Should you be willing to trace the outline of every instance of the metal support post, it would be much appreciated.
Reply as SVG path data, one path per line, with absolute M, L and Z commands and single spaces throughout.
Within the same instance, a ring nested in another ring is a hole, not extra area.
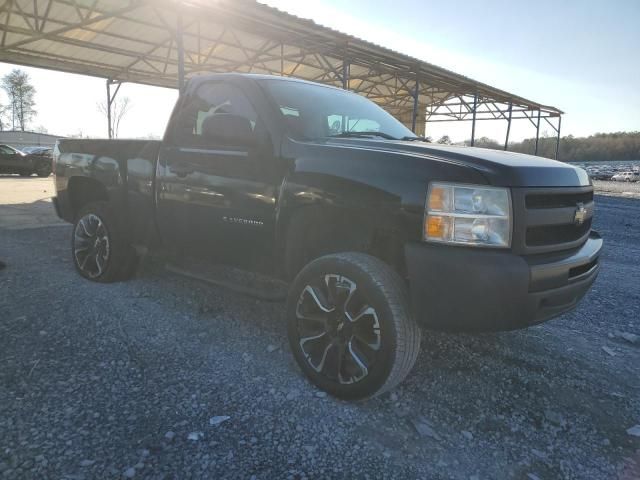
M 512 116 L 512 103 L 509 104 L 508 115 L 508 122 L 504 147 L 505 152 L 508 148 L 508 144 L 510 132 Z
M 346 58 L 344 60 L 343 58 L 342 79 L 342 88 L 346 90 L 348 90 L 349 86 L 350 64 Z
M 470 145 L 474 147 L 475 141 L 475 136 L 476 118 L 477 104 L 478 100 L 478 96 L 476 93 L 474 96 L 474 100 L 472 116 L 472 127 L 471 140 Z
M 417 120 L 418 111 L 419 105 L 418 107 L 419 91 L 419 81 L 418 77 L 416 77 L 415 88 L 413 97 L 414 97 L 413 105 L 412 118 L 412 132 L 415 133 Z
M 184 58 L 183 33 L 182 16 L 178 15 L 177 21 L 176 42 L 177 47 L 178 71 L 178 86 L 180 93 L 182 93 L 185 85 Z
M 560 145 L 561 125 L 561 115 L 559 115 L 558 118 L 558 122 L 557 137 L 556 141 L 555 158 L 557 160 L 559 160 L 559 149 Z
M 111 102 L 110 83 L 111 83 L 110 79 L 107 79 L 106 83 L 107 101 L 107 110 L 108 132 L 108 138 L 112 140 L 112 134 L 111 111 Z
M 112 108 L 119 90 L 122 84 L 121 82 L 115 82 L 111 79 L 107 79 L 106 83 L 107 101 L 107 106 L 106 104 L 108 127 L 108 138 L 112 139 L 114 135 L 112 120 Z M 111 84 L 117 83 L 117 86 L 112 96 L 111 91 Z
M 536 127 L 536 135 L 535 146 L 534 155 L 538 155 L 539 137 L 540 122 L 541 116 L 541 110 L 539 109 L 538 111 Z

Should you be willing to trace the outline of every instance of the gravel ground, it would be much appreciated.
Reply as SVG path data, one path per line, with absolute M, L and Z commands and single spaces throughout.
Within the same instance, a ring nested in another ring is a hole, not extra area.
M 610 196 L 620 196 L 630 198 L 636 198 L 640 199 L 640 182 L 623 182 L 607 181 L 593 180 L 594 188 L 598 194 Z
M 134 281 L 102 286 L 83 280 L 74 272 L 70 256 L 68 226 L 18 230 L 0 229 L 0 258 L 8 264 L 0 273 L 0 478 L 102 479 L 107 478 L 321 478 L 586 479 L 640 479 L 640 438 L 629 429 L 640 423 L 640 343 L 634 335 L 640 335 L 640 200 L 598 197 L 596 226 L 606 240 L 602 272 L 595 286 L 576 311 L 538 327 L 516 332 L 470 336 L 424 332 L 421 354 L 412 373 L 396 391 L 365 403 L 351 404 L 329 398 L 304 381 L 286 347 L 282 304 L 264 302 L 191 281 L 165 271 L 156 261 L 146 261 Z

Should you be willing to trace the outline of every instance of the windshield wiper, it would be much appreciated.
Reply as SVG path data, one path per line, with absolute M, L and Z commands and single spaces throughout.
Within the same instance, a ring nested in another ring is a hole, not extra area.
M 383 132 L 373 131 L 345 131 L 340 133 L 328 136 L 334 138 L 358 137 L 371 136 L 378 136 L 385 139 L 392 140 L 399 140 L 393 136 Z
M 400 140 L 405 141 L 422 141 L 426 142 L 430 141 L 425 137 L 419 136 L 405 136 L 401 138 L 400 139 Z

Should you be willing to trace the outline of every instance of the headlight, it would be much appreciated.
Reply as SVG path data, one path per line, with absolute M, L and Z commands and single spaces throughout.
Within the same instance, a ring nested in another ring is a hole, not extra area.
M 424 241 L 475 246 L 497 247 L 508 248 L 511 242 L 511 202 L 509 189 L 504 188 L 431 182 L 429 186 L 423 233 Z

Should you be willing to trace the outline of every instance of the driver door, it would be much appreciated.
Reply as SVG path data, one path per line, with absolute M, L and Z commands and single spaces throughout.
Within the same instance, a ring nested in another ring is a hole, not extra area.
M 245 266 L 252 266 L 262 258 L 270 255 L 273 247 L 276 188 L 270 175 L 273 152 L 265 130 L 251 102 L 239 88 L 226 82 L 212 81 L 199 86 L 197 90 L 183 100 L 170 127 L 172 133 L 161 150 L 158 175 L 158 224 L 165 243 L 175 247 L 185 254 Z

